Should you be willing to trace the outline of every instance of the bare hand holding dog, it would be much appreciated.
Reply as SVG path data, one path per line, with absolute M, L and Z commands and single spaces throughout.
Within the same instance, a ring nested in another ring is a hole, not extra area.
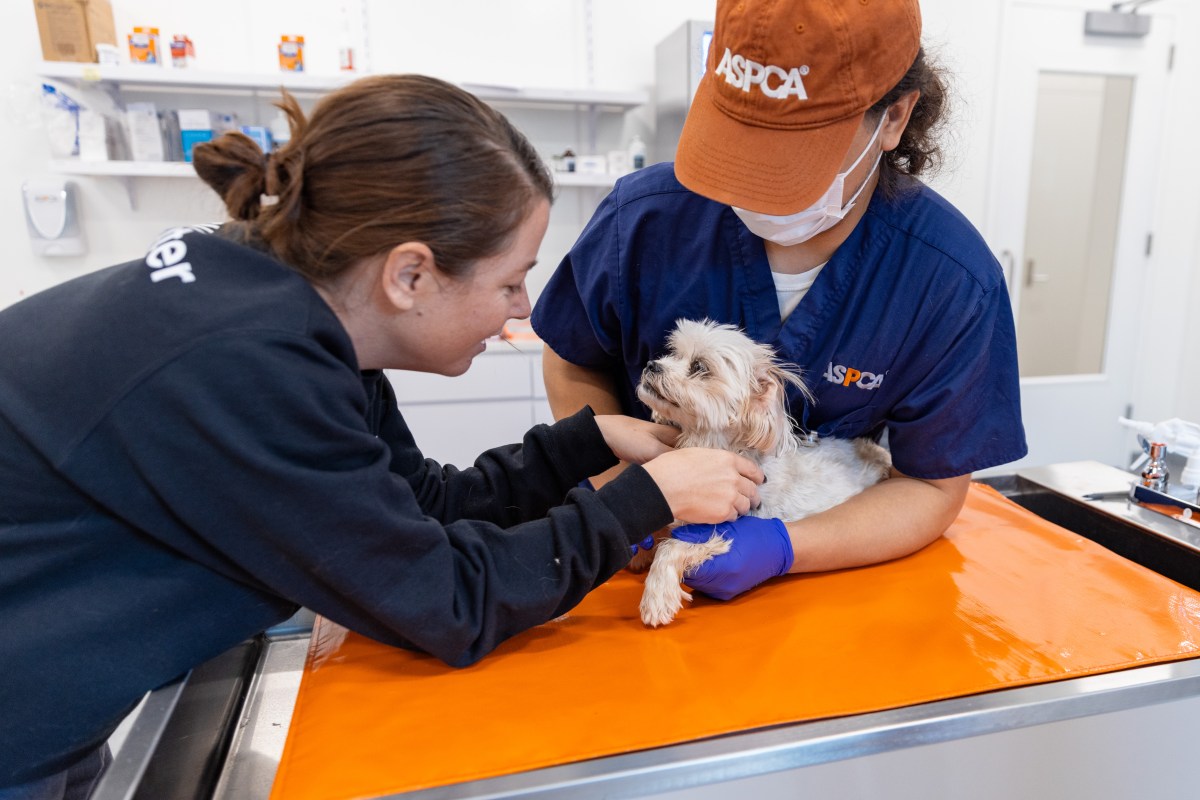
M 677 520 L 701 523 L 726 522 L 744 514 L 759 504 L 758 487 L 765 479 L 761 468 L 748 458 L 727 451 L 705 448 L 687 448 L 668 452 L 643 465 L 663 494 Z
M 678 428 L 620 415 L 596 415 L 595 421 L 609 447 L 620 460 L 632 463 L 643 464 L 673 449 L 679 433 Z

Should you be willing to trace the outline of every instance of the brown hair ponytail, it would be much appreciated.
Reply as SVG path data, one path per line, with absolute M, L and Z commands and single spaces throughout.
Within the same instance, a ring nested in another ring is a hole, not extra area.
M 246 227 L 246 233 L 265 242 L 279 258 L 315 282 L 335 277 L 359 261 L 381 255 L 405 241 L 422 241 L 432 249 L 439 269 L 451 275 L 465 275 L 476 261 L 501 252 L 538 199 L 552 199 L 553 186 L 548 170 L 528 140 L 499 113 L 462 89 L 440 80 L 418 75 L 365 77 L 320 99 L 308 119 L 287 91 L 279 105 L 289 117 L 293 138 L 267 160 L 249 138 L 233 132 L 194 148 L 195 171 L 222 196 L 232 217 Z
M 214 141 L 197 146 L 194 152 L 194 166 L 198 175 L 222 197 L 232 218 L 236 220 L 252 220 L 259 214 L 261 195 L 266 191 L 267 175 L 266 157 L 258 145 L 246 135 L 239 132 L 227 132 Z

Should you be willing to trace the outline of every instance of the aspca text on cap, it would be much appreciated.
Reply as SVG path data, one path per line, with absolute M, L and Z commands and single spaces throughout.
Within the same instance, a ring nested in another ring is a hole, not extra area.
M 746 92 L 750 91 L 751 86 L 757 85 L 765 96 L 777 99 L 785 99 L 790 96 L 794 96 L 799 100 L 806 100 L 807 96 L 802 77 L 810 72 L 808 66 L 793 67 L 787 70 L 774 65 L 764 65 L 749 59 L 740 54 L 734 54 L 727 48 L 715 72 L 716 75 L 723 75 L 727 83 Z M 773 77 L 779 80 L 773 88 L 768 81 Z

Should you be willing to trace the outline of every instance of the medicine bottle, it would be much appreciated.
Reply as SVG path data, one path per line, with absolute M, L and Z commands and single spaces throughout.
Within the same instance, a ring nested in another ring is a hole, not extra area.
M 636 170 L 644 167 L 646 158 L 646 145 L 638 135 L 634 135 L 629 146 L 629 150 L 632 168 Z

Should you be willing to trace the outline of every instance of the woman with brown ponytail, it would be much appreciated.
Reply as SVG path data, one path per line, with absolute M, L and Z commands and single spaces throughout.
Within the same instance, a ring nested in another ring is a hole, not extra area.
M 674 518 L 716 522 L 743 514 L 757 499 L 758 467 L 727 452 L 671 449 L 673 430 L 619 415 L 595 416 L 590 409 L 527 433 L 523 443 L 486 452 L 468 469 L 424 459 L 399 412 L 383 368 L 461 375 L 506 320 L 530 313 L 524 282 L 546 228 L 553 184 L 531 144 L 498 113 L 453 85 L 417 75 L 367 78 L 322 98 L 307 121 L 292 98 L 284 98 L 294 135 L 268 158 L 247 138 L 234 132 L 195 149 L 195 170 L 226 200 L 230 223 L 167 230 L 143 257 L 60 285 L 0 311 L 0 709 L 0 798 L 86 797 L 106 757 L 105 739 L 145 692 L 289 616 L 301 605 L 380 641 L 425 651 L 453 665 L 469 665 L 506 639 L 564 613 L 630 560 L 631 546 Z M 620 460 L 641 464 L 597 492 L 573 487 Z

